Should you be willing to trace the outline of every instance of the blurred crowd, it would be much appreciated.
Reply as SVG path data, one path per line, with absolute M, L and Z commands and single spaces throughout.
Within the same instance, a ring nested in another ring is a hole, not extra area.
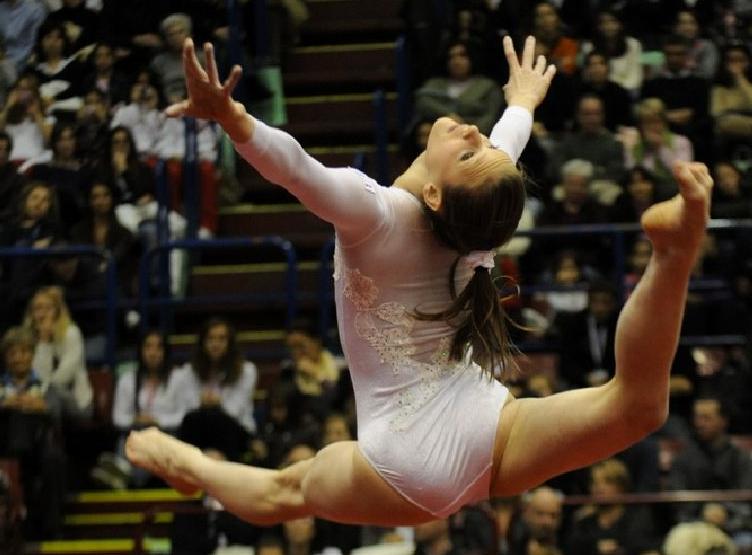
M 752 218 L 752 2 L 745 0 L 560 0 L 540 3 L 517 0 L 404 1 L 403 12 L 412 65 L 413 115 L 401 135 L 405 160 L 422 150 L 434 119 L 448 115 L 488 133 L 503 110 L 506 69 L 500 39 L 509 33 L 519 45 L 528 33 L 537 37 L 537 47 L 558 69 L 547 100 L 535 113 L 533 136 L 521 160 L 531 183 L 520 229 L 541 231 L 579 224 L 637 224 L 644 210 L 678 192 L 671 170 L 675 160 L 705 161 L 715 178 L 712 217 L 732 220 Z M 0 478 L 0 550 L 18 540 L 16 520 L 28 540 L 60 537 L 66 491 L 83 487 L 122 489 L 161 485 L 158 479 L 131 467 L 123 455 L 128 430 L 155 425 L 222 459 L 275 468 L 313 456 L 317 449 L 335 441 L 355 439 L 355 414 L 346 364 L 309 329 L 289 333 L 286 357 L 271 384 L 243 354 L 233 323 L 219 314 L 203 323 L 192 355 L 175 356 L 163 331 L 151 331 L 136 337 L 134 317 L 120 331 L 136 353 L 114 371 L 113 435 L 89 462 L 69 440 L 96 423 L 95 393 L 87 371 L 104 360 L 103 312 L 86 307 L 86 301 L 103 298 L 107 285 L 102 260 L 84 255 L 61 255 L 48 259 L 0 256 L 0 323 L 3 372 L 0 376 L 0 456 L 20 460 L 26 518 L 13 511 L 9 485 Z M 223 184 L 232 177 L 221 161 L 228 142 L 215 123 L 164 118 L 163 106 L 186 97 L 179 49 L 187 36 L 216 43 L 221 68 L 229 66 L 231 36 L 225 2 L 217 0 L 0 0 L 0 246 L 30 249 L 89 245 L 108 249 L 117 266 L 119 294 L 134 297 L 139 256 L 157 241 L 154 222 L 158 209 L 155 171 L 163 160 L 172 238 L 185 235 L 186 219 L 182 188 L 187 132 L 196 138 L 200 197 L 199 237 L 214 236 Z M 752 488 L 752 373 L 748 340 L 752 326 L 752 230 L 726 227 L 712 230 L 696 267 L 671 382 L 671 415 L 661 431 L 611 459 L 558 478 L 518 498 L 492 500 L 423 526 L 390 530 L 341 525 L 309 518 L 270 528 L 252 527 L 221 511 L 212 498 L 205 498 L 206 514 L 176 516 L 171 536 L 175 553 L 209 553 L 231 544 L 252 545 L 260 555 L 344 553 L 370 543 L 413 542 L 419 554 L 600 555 L 727 555 L 752 549 L 752 507 L 749 502 L 564 506 L 564 495 Z M 513 333 L 525 350 L 555 353 L 555 362 L 516 376 L 510 386 L 517 396 L 547 396 L 569 388 L 603 384 L 613 375 L 617 312 L 646 267 L 652 246 L 637 230 L 623 233 L 516 237 L 497 252 L 500 285 L 510 278 L 526 287 L 507 301 L 507 310 L 521 327 Z M 293 43 L 307 12 L 303 0 L 269 2 L 286 22 L 274 43 Z M 253 29 L 253 2 L 238 2 L 245 29 Z M 258 98 L 270 94 L 259 82 L 245 84 Z M 247 38 L 242 51 L 250 59 L 256 46 Z M 285 47 L 277 45 L 269 55 L 280 62 Z

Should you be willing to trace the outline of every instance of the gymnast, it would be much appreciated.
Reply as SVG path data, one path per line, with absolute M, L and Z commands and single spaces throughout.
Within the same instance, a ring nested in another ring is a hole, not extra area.
M 230 95 L 242 72 L 236 66 L 223 84 L 219 80 L 211 44 L 205 44 L 205 71 L 199 64 L 190 38 L 184 44 L 183 59 L 189 98 L 166 109 L 169 116 L 190 116 L 216 120 L 234 141 L 238 153 L 269 180 L 289 190 L 311 211 L 334 225 L 336 236 L 334 271 L 337 318 L 343 347 L 350 368 L 357 408 L 358 440 L 331 444 L 309 459 L 278 471 L 213 460 L 196 448 L 153 429 L 131 433 L 126 452 L 132 462 L 162 477 L 181 492 L 204 490 L 236 515 L 253 523 L 268 524 L 311 515 L 339 522 L 388 526 L 412 525 L 449 515 L 463 506 L 491 497 L 521 493 L 555 475 L 593 463 L 626 448 L 663 424 L 667 413 L 670 365 L 675 352 L 690 273 L 704 237 L 712 181 L 704 164 L 682 163 L 673 168 L 681 194 L 647 210 L 641 222 L 653 245 L 653 255 L 643 277 L 621 312 L 617 329 L 615 377 L 604 385 L 560 393 L 543 399 L 514 399 L 493 374 L 510 371 L 513 348 L 507 336 L 507 321 L 490 274 L 494 249 L 509 239 L 515 230 L 525 201 L 525 180 L 515 164 L 530 135 L 533 111 L 545 95 L 555 71 L 542 56 L 534 59 L 535 40 L 528 36 L 520 59 L 508 37 L 503 44 L 511 75 L 504 90 L 508 106 L 488 139 L 474 127 L 441 117 L 433 125 L 426 149 L 391 187 L 383 187 L 354 168 L 326 168 L 308 155 L 292 137 L 251 117 Z

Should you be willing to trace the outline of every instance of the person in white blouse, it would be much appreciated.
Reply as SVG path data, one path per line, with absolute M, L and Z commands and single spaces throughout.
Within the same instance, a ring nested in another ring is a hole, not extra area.
M 37 340 L 34 353 L 33 366 L 41 381 L 44 389 L 54 388 L 63 402 L 63 416 L 75 419 L 86 419 L 91 416 L 93 395 L 85 363 L 84 342 L 80 329 L 72 320 L 65 301 L 62 288 L 54 286 L 40 288 L 32 297 L 28 304 L 23 326 L 33 331 Z
M 528 37 L 520 61 L 508 36 L 503 45 L 511 74 L 505 89 L 508 107 L 488 138 L 475 127 L 439 117 L 431 130 L 426 151 L 388 188 L 352 168 L 327 168 L 311 158 L 292 137 L 247 115 L 243 105 L 232 100 L 231 93 L 241 74 L 237 67 L 223 85 L 219 80 L 211 45 L 205 45 L 206 71 L 198 64 L 192 41 L 186 40 L 183 54 L 190 99 L 169 108 L 167 115 L 211 118 L 221 123 L 244 158 L 270 180 L 290 190 L 313 212 L 334 225 L 337 237 L 334 274 L 338 324 L 353 383 L 357 412 L 358 440 L 331 443 L 311 458 L 277 471 L 210 459 L 196 448 L 153 429 L 131 433 L 125 449 L 131 461 L 162 476 L 181 491 L 205 490 L 239 517 L 262 525 L 314 515 L 335 521 L 386 526 L 417 524 L 448 516 L 466 504 L 497 496 L 515 495 L 565 471 L 590 464 L 624 448 L 658 428 L 666 420 L 670 369 L 677 343 L 689 278 L 704 239 L 712 180 L 702 164 L 678 164 L 675 169 L 682 195 L 649 209 L 641 222 L 654 245 L 652 261 L 619 318 L 615 377 L 602 386 L 569 391 L 538 399 L 515 399 L 492 374 L 509 370 L 512 358 L 503 309 L 489 270 L 494 267 L 492 249 L 507 241 L 518 224 L 524 202 L 524 181 L 515 164 L 532 130 L 532 113 L 546 94 L 555 70 L 542 55 L 535 60 L 535 38 Z

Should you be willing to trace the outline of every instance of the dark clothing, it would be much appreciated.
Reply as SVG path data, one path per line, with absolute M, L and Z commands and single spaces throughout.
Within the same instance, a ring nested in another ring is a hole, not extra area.
M 82 97 L 87 92 L 95 89 L 101 91 L 108 99 L 111 106 L 114 106 L 119 103 L 128 103 L 130 99 L 130 92 L 131 84 L 124 74 L 114 70 L 108 80 L 99 79 L 93 68 L 89 72 L 85 73 L 78 88 Z
M 7 164 L 0 168 L 0 229 L 5 224 L 9 223 L 15 215 L 18 205 L 18 196 L 25 182 L 24 177 L 16 171 L 15 165 Z
M 626 190 L 618 196 L 613 204 L 608 211 L 609 215 L 607 220 L 611 223 L 639 223 L 642 214 L 641 214 L 636 207 L 631 195 Z
M 543 124 L 547 131 L 554 133 L 560 133 L 566 130 L 574 117 L 576 99 L 574 82 L 571 77 L 560 72 L 556 72 L 550 86 L 549 91 L 542 103 L 536 109 L 534 115 L 535 121 Z
M 724 194 L 722 190 L 717 186 L 713 189 L 712 196 L 711 214 L 713 218 L 734 219 L 741 219 L 752 218 L 752 198 L 746 197 L 741 195 L 737 197 L 730 197 Z
M 603 528 L 599 522 L 597 513 L 573 523 L 565 551 L 566 555 L 599 555 L 598 542 L 604 540 L 614 540 L 624 551 L 619 551 L 619 555 L 638 555 L 643 551 L 653 548 L 658 548 L 660 543 L 653 528 L 650 512 L 647 507 L 626 506 L 622 516 L 610 526 Z
M 735 446 L 727 437 L 723 439 L 715 445 L 710 445 L 695 438 L 674 459 L 668 481 L 668 490 L 707 490 L 752 489 L 752 459 L 748 453 Z M 677 518 L 683 522 L 699 518 L 702 506 L 698 503 L 683 503 L 677 506 Z M 727 504 L 732 520 L 749 518 L 749 504 Z
M 60 218 L 64 229 L 69 229 L 83 217 L 88 182 L 86 174 L 83 170 L 57 166 L 52 162 L 47 164 L 32 165 L 28 173 L 29 179 L 47 182 L 53 186 L 58 200 Z
M 624 156 L 622 144 L 608 131 L 604 129 L 598 133 L 589 133 L 577 132 L 565 133 L 561 139 L 552 157 L 550 175 L 552 180 L 556 181 L 561 178 L 560 173 L 563 164 L 569 160 L 582 159 L 591 162 L 593 166 L 593 180 L 608 180 L 617 182 L 621 179 L 624 172 Z
M 601 99 L 604 109 L 604 125 L 612 132 L 616 132 L 619 126 L 630 126 L 634 125 L 632 99 L 628 91 L 618 84 L 612 81 L 608 81 L 601 87 L 596 87 L 593 83 L 581 82 L 578 85 L 576 95 L 578 99 L 585 94 L 595 94 Z
M 95 175 L 106 179 L 115 185 L 114 192 L 114 198 L 115 204 L 120 204 L 125 203 L 132 204 L 136 204 L 141 197 L 145 195 L 155 196 L 155 180 L 154 175 L 151 170 L 147 165 L 140 162 L 136 162 L 132 164 L 122 173 L 118 173 L 112 166 L 106 158 L 108 153 L 105 153 L 105 159 L 101 160 L 95 167 Z
M 235 419 L 227 414 L 219 405 L 215 407 L 201 407 L 190 412 L 185 416 L 178 431 L 178 438 L 203 450 L 210 449 L 215 449 L 220 452 L 230 461 L 240 461 L 248 448 L 250 440 L 250 435 Z M 217 434 L 217 430 L 222 430 L 221 434 Z
M 81 29 L 80 35 L 70 45 L 70 51 L 73 53 L 83 47 L 97 42 L 97 38 L 99 23 L 99 14 L 96 12 L 85 7 L 83 2 L 79 7 L 68 7 L 64 6 L 48 15 L 46 22 L 52 22 L 65 25 L 69 23 L 73 24 Z
M 593 199 L 587 199 L 576 213 L 569 212 L 562 201 L 557 201 L 546 207 L 540 215 L 537 222 L 537 227 L 548 226 L 556 226 L 603 223 L 605 220 L 605 207 Z

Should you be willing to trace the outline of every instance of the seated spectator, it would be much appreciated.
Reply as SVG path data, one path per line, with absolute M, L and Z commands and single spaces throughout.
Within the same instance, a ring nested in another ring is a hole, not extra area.
M 138 363 L 135 368 L 130 368 L 121 373 L 115 388 L 112 417 L 113 423 L 120 433 L 117 448 L 117 454 L 105 453 L 99 457 L 97 466 L 92 470 L 92 478 L 115 489 L 125 489 L 130 486 L 137 487 L 145 487 L 151 475 L 129 464 L 124 454 L 125 440 L 129 431 L 151 426 L 156 426 L 169 433 L 176 432 L 188 408 L 180 403 L 184 398 L 177 389 L 178 383 L 167 353 L 168 346 L 162 333 L 157 331 L 146 332 L 140 343 Z
M 332 354 L 321 346 L 321 341 L 304 332 L 298 331 L 289 334 L 286 341 L 287 346 L 291 352 L 295 375 L 295 382 L 298 390 L 305 395 L 320 396 L 326 390 L 331 390 L 336 384 L 339 378 L 339 370 Z
M 586 224 L 600 223 L 604 221 L 605 209 L 597 200 L 590 196 L 590 185 L 594 172 L 593 164 L 587 160 L 577 159 L 572 159 L 565 162 L 561 168 L 561 200 L 557 200 L 544 208 L 537 221 L 538 226 Z
M 615 223 L 639 223 L 644 211 L 659 200 L 657 196 L 655 179 L 650 171 L 644 168 L 637 166 L 628 171 L 623 182 L 623 190 L 609 211 L 609 221 Z
M 45 115 L 39 89 L 38 79 L 34 75 L 26 74 L 21 76 L 8 96 L 6 104 L 0 111 L 0 126 L 13 140 L 13 149 L 9 158 L 18 164 L 30 159 L 35 159 L 44 153 L 55 119 Z
M 0 33 L 0 107 L 5 106 L 5 102 L 9 91 L 17 79 L 17 73 L 15 65 L 11 60 L 6 57 L 5 41 Z
M 16 208 L 10 220 L 3 230 L 3 235 L 0 242 L 4 247 L 45 248 L 60 234 L 61 228 L 58 217 L 57 198 L 52 187 L 43 182 L 31 182 L 23 187 L 17 198 Z M 37 258 L 18 258 L 6 261 L 3 273 L 7 296 L 5 310 L 0 313 L 0 317 L 4 317 L 8 324 L 18 322 L 29 298 L 41 283 L 45 265 L 44 260 Z
M 563 23 L 560 18 L 559 13 L 553 3 L 548 1 L 542 1 L 535 4 L 531 34 L 536 37 L 536 41 L 546 46 L 547 54 L 547 59 L 556 66 L 558 71 L 569 76 L 573 75 L 577 68 L 577 54 L 579 46 L 577 40 L 566 36 Z
M 649 507 L 616 503 L 605 503 L 582 507 L 577 513 L 573 524 L 569 531 L 567 553 L 582 555 L 599 555 L 603 553 L 642 553 L 656 549 L 659 543 L 650 512 Z M 590 494 L 596 496 L 608 496 L 628 493 L 631 489 L 631 477 L 625 464 L 616 459 L 608 459 L 591 466 L 591 483 Z
M 605 127 L 613 133 L 617 132 L 620 127 L 633 125 L 632 100 L 628 91 L 609 77 L 609 67 L 608 57 L 599 50 L 592 50 L 585 55 L 579 83 L 577 88 L 579 97 L 591 94 L 597 95 L 603 103 L 604 121 Z
M 80 329 L 71 319 L 61 288 L 52 286 L 40 288 L 30 299 L 24 320 L 24 327 L 35 335 L 36 339 L 34 354 L 33 367 L 38 374 L 44 388 L 52 388 L 62 401 L 63 417 L 79 420 L 91 417 L 93 395 L 85 364 L 84 342 Z
M 737 547 L 729 536 L 718 526 L 709 522 L 696 521 L 676 524 L 669 532 L 663 545 L 663 554 L 668 555 L 736 555 Z
M 709 140 L 713 132 L 712 121 L 709 115 L 709 84 L 704 78 L 693 76 L 687 68 L 689 47 L 684 37 L 670 36 L 663 41 L 663 51 L 666 62 L 663 68 L 658 74 L 644 82 L 641 95 L 643 99 L 659 98 L 664 104 L 666 121 L 673 132 L 687 136 L 692 143 L 698 160 L 710 160 L 713 142 Z
M 136 81 L 130 88 L 129 103 L 117 107 L 114 111 L 111 123 L 112 129 L 121 127 L 127 129 L 132 135 L 135 149 L 140 157 L 153 156 L 156 151 L 156 142 L 165 116 L 158 109 L 160 100 L 157 88 L 152 83 Z
M 23 176 L 17 172 L 15 165 L 10 162 L 10 156 L 13 146 L 11 137 L 6 132 L 0 131 L 0 237 L 4 234 L 2 230 L 14 217 L 17 204 L 17 198 L 21 191 L 25 181 Z
M 87 7 L 85 0 L 63 0 L 60 8 L 50 13 L 47 17 L 46 23 L 54 23 L 62 26 L 65 31 L 71 52 L 77 52 L 83 48 L 95 43 L 99 32 L 99 16 L 97 12 Z
M 695 11 L 685 7 L 677 12 L 673 30 L 676 35 L 682 37 L 686 40 L 689 47 L 687 62 L 686 66 L 692 75 L 711 81 L 715 77 L 719 61 L 718 49 L 713 41 L 700 36 L 700 27 Z
M 517 518 L 513 520 L 508 531 L 509 555 L 529 555 L 533 553 L 540 553 L 542 549 L 549 549 L 549 553 L 561 553 L 560 537 L 562 521 L 562 509 L 563 495 L 559 491 L 543 486 L 522 495 L 522 509 Z
M 700 397 L 693 402 L 693 421 L 694 435 L 686 447 L 675 457 L 669 475 L 668 490 L 714 490 L 747 489 L 752 488 L 752 460 L 747 452 L 734 445 L 730 440 L 727 431 L 729 423 L 729 416 L 724 403 L 720 398 Z M 749 526 L 750 508 L 748 503 L 723 503 L 728 513 L 727 529 L 737 530 Z M 676 517 L 681 522 L 697 520 L 701 517 L 701 506 L 697 503 L 683 503 L 676 506 Z
M 82 91 L 98 90 L 106 96 L 108 105 L 113 106 L 127 102 L 129 97 L 129 84 L 125 76 L 114 67 L 115 59 L 112 45 L 101 41 L 95 46 L 91 56 L 92 62 L 90 69 L 83 77 L 80 87 Z
M 596 31 L 592 41 L 583 42 L 582 53 L 587 54 L 594 50 L 601 52 L 608 58 L 609 68 L 608 78 L 628 91 L 634 96 L 638 94 L 643 82 L 642 53 L 642 43 L 634 37 L 625 35 L 624 25 L 619 15 L 611 10 L 604 10 L 598 13 Z
M 62 530 L 62 511 L 65 498 L 64 484 L 65 458 L 59 441 L 60 411 L 60 401 L 54 389 L 47 388 L 35 372 L 34 356 L 35 339 L 31 331 L 14 326 L 3 335 L 1 347 L 4 371 L 0 377 L 0 435 L 6 439 L 0 447 L 0 456 L 17 458 L 19 462 L 26 514 L 24 525 L 24 537 L 30 540 L 52 539 L 58 536 Z
M 644 235 L 640 235 L 633 241 L 627 261 L 627 272 L 624 278 L 624 283 L 627 293 L 630 294 L 641 278 L 645 271 L 652 252 L 652 243 Z
M 534 113 L 533 138 L 546 153 L 550 153 L 555 147 L 561 133 L 570 128 L 574 116 L 576 105 L 576 83 L 572 75 L 557 71 L 554 76 L 550 86 L 548 95 L 536 109 Z M 550 60 L 549 46 L 543 42 L 537 41 L 535 47 L 535 57 L 542 55 L 548 60 Z
M 59 214 L 61 223 L 67 228 L 79 221 L 83 215 L 85 199 L 86 180 L 77 151 L 76 127 L 70 123 L 59 122 L 54 125 L 50 141 L 51 149 L 50 156 L 42 156 L 33 161 L 29 160 L 24 166 L 29 166 L 25 173 L 32 179 L 49 183 L 55 190 L 59 204 Z
M 716 138 L 721 154 L 729 154 L 735 142 L 741 142 L 746 145 L 752 137 L 752 65 L 750 58 L 750 51 L 744 43 L 737 42 L 728 44 L 723 50 L 722 62 L 715 82 L 711 90 L 711 114 L 715 120 L 715 126 Z
M 36 50 L 36 61 L 35 70 L 40 79 L 40 91 L 48 113 L 58 111 L 76 111 L 80 106 L 80 98 L 76 98 L 77 89 L 76 85 L 80 82 L 83 70 L 82 64 L 71 54 L 67 35 L 62 25 L 53 22 L 44 24 L 40 27 Z
M 182 49 L 185 39 L 192 35 L 192 20 L 186 13 L 173 13 L 163 20 L 161 24 L 161 30 L 165 40 L 165 49 L 154 57 L 151 62 L 150 68 L 160 81 L 162 94 L 169 104 L 182 100 L 187 95 L 182 63 Z
M 236 332 L 229 322 L 220 318 L 211 318 L 202 327 L 198 337 L 192 361 L 179 370 L 181 374 L 179 389 L 186 398 L 186 404 L 192 411 L 187 414 L 181 426 L 179 434 L 181 438 L 203 449 L 217 449 L 226 459 L 238 461 L 248 448 L 250 436 L 256 429 L 253 398 L 257 377 L 256 366 L 251 362 L 245 360 L 238 346 Z M 216 429 L 223 429 L 223 434 L 217 436 Z
M 119 282 L 123 293 L 129 295 L 135 292 L 135 280 L 137 269 L 137 244 L 132 233 L 120 224 L 115 215 L 113 186 L 105 180 L 95 178 L 90 187 L 89 194 L 89 207 L 83 220 L 76 224 L 71 231 L 71 241 L 75 244 L 93 245 L 110 251 L 119 273 Z
M 615 288 L 608 282 L 599 281 L 591 284 L 588 291 L 587 309 L 576 312 L 557 312 L 552 327 L 558 341 L 560 356 L 559 375 L 565 382 L 568 388 L 572 388 L 602 385 L 614 375 L 615 363 L 615 341 L 616 323 L 619 307 Z
M 84 92 L 83 103 L 76 115 L 77 143 L 79 150 L 79 157 L 86 168 L 92 168 L 102 156 L 108 141 L 109 133 L 109 108 L 107 97 L 98 89 L 94 88 Z
M 711 208 L 711 217 L 716 218 L 743 219 L 752 217 L 752 193 L 749 186 L 744 186 L 741 171 L 729 161 L 720 161 L 715 164 L 713 175 L 715 184 L 713 191 L 713 202 Z
M 555 287 L 555 290 L 546 291 L 535 294 L 534 301 L 542 305 L 542 311 L 549 325 L 559 313 L 572 313 L 584 311 L 588 304 L 588 295 L 587 290 L 588 276 L 592 277 L 593 271 L 589 268 L 584 266 L 574 250 L 563 249 L 557 253 L 549 271 L 544 273 L 541 282 Z
M 643 166 L 652 172 L 656 180 L 656 189 L 657 197 L 661 199 L 669 198 L 677 194 L 678 189 L 672 173 L 674 165 L 677 161 L 688 161 L 694 159 L 693 148 L 692 144 L 687 137 L 673 133 L 669 128 L 666 109 L 664 104 L 659 98 L 649 98 L 642 101 L 637 107 L 638 131 L 637 136 L 628 140 L 625 146 L 625 168 L 630 169 L 636 166 Z
M 611 204 L 619 191 L 617 183 L 621 180 L 624 171 L 623 162 L 624 157 L 622 145 L 604 125 L 604 108 L 601 100 L 597 95 L 589 94 L 580 98 L 577 105 L 575 130 L 564 134 L 552 158 L 552 178 L 556 180 L 560 179 L 558 172 L 568 160 L 581 159 L 591 163 L 593 170 L 590 186 L 591 192 L 604 203 Z
M 459 123 L 476 125 L 481 133 L 488 135 L 499 116 L 503 103 L 502 88 L 494 81 L 476 73 L 478 64 L 476 57 L 469 44 L 459 41 L 453 41 L 448 46 L 446 53 L 446 72 L 444 76 L 436 76 L 427 80 L 415 93 L 415 119 L 421 121 L 425 120 L 432 121 L 442 116 L 452 117 Z
M 33 0 L 13 0 L 11 1 L 0 2 L 0 35 L 4 40 L 7 58 L 14 63 L 17 71 L 23 71 L 32 52 L 37 35 L 37 31 L 45 16 L 45 9 L 43 5 Z

